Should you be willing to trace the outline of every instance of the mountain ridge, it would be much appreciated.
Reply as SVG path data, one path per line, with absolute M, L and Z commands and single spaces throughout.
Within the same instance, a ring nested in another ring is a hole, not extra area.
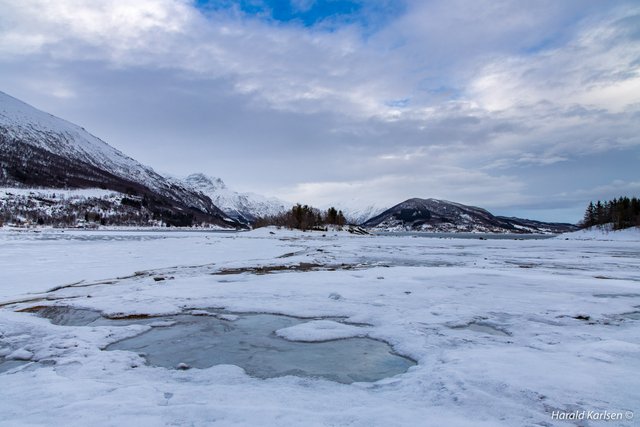
M 172 225 L 191 225 L 195 223 L 204 222 L 227 228 L 246 227 L 230 218 L 212 202 L 210 198 L 179 183 L 170 181 L 150 168 L 129 157 L 88 132 L 84 128 L 35 108 L 0 91 L 0 185 L 51 188 L 103 188 L 140 197 L 151 211 Z
M 485 209 L 444 200 L 412 198 L 404 201 L 386 210 L 361 224 L 363 227 L 391 231 L 419 231 L 442 232 L 482 232 L 505 233 L 535 233 L 552 234 L 576 230 L 575 226 L 571 224 L 553 223 L 517 218 L 495 216 Z

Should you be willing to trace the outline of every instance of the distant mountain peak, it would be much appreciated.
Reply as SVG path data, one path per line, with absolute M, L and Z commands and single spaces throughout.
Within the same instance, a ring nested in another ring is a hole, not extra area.
M 214 189 L 221 190 L 227 189 L 227 186 L 221 178 L 209 176 L 203 173 L 193 173 L 185 178 L 184 181 L 192 185 L 204 188 L 210 188 Z
M 200 192 L 208 197 L 231 218 L 244 223 L 250 223 L 261 217 L 276 215 L 288 209 L 291 204 L 275 198 L 269 198 L 253 193 L 242 193 L 229 189 L 225 183 L 219 178 L 209 176 L 203 173 L 195 173 L 188 176 L 183 180 L 184 184 L 196 191 Z

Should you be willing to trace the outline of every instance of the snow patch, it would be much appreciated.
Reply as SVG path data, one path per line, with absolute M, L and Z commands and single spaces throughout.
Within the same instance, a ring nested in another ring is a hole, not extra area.
M 640 228 L 638 226 L 620 230 L 614 230 L 611 223 L 601 226 L 594 226 L 581 230 L 569 233 L 562 234 L 556 237 L 556 239 L 575 240 L 588 240 L 611 241 L 640 241 Z
M 281 337 L 290 341 L 311 342 L 317 342 L 366 336 L 366 330 L 360 327 L 344 324 L 329 320 L 315 320 L 312 321 L 277 330 L 276 334 Z
M 27 361 L 31 360 L 34 356 L 32 352 L 23 348 L 15 351 L 6 356 L 6 359 L 11 360 L 20 360 Z

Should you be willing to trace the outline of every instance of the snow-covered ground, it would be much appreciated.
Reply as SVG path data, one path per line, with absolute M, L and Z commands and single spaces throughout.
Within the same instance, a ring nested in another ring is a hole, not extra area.
M 600 226 L 595 226 L 570 233 L 566 233 L 559 237 L 564 238 L 578 240 L 596 240 L 627 241 L 631 241 L 640 242 L 640 227 L 632 227 L 620 230 L 614 230 L 611 224 L 607 224 Z
M 0 189 L 0 198 L 5 198 L 9 195 L 32 196 L 39 197 L 67 199 L 85 197 L 83 198 L 94 197 L 98 198 L 118 195 L 125 195 L 114 191 L 94 188 L 84 189 L 50 189 L 28 188 L 8 188 L 4 187 Z
M 247 233 L 59 231 L 23 232 L 0 230 L 0 301 L 23 301 L 0 307 L 0 357 L 32 361 L 0 373 L 0 425 L 173 425 L 526 426 L 599 425 L 599 421 L 566 421 L 558 419 L 583 410 L 623 417 L 605 425 L 636 426 L 640 402 L 640 241 L 555 239 L 517 240 L 441 239 L 405 236 L 354 236 L 343 232 L 307 233 L 261 228 Z M 311 318 L 307 322 L 277 332 L 288 340 L 322 340 L 362 335 L 386 341 L 399 353 L 419 362 L 406 373 L 372 383 L 340 384 L 326 380 L 291 376 L 267 379 L 252 378 L 236 365 L 220 365 L 205 369 L 177 370 L 149 366 L 134 352 L 101 350 L 110 343 L 148 330 L 150 325 L 108 326 L 60 326 L 18 309 L 52 304 L 99 310 L 106 315 L 179 313 L 187 309 L 223 308 L 232 313 L 266 312 Z

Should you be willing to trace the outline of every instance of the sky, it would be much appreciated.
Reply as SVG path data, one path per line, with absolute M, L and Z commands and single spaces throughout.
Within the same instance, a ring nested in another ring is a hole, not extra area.
M 82 127 L 132 157 L 162 173 L 181 176 L 199 172 L 222 178 L 229 187 L 322 207 L 337 205 L 352 208 L 389 207 L 411 197 L 436 198 L 483 207 L 497 214 L 552 221 L 578 222 L 589 201 L 640 193 L 640 2 L 611 0 L 538 0 L 534 2 L 491 0 L 135 0 L 0 0 L 0 90 Z

